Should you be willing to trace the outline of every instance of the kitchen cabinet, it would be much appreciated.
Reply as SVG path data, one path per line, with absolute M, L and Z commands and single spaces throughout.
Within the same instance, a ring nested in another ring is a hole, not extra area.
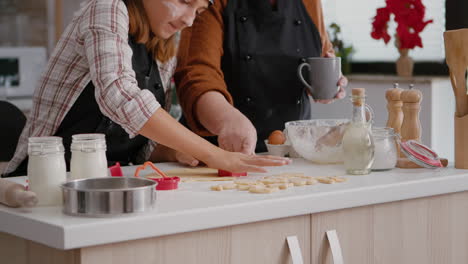
M 468 192 L 457 193 L 388 203 L 333 211 L 316 214 L 311 216 L 311 264 L 317 264 L 334 263 L 331 254 L 325 234 L 327 230 L 335 229 L 339 237 L 344 263 L 376 264 L 435 263 L 451 264 L 468 263 L 468 227 L 466 223 L 468 219 Z
M 208 264 L 231 263 L 235 264 L 282 263 L 292 263 L 285 237 L 297 235 L 305 264 L 334 264 L 325 232 L 329 230 L 336 230 L 339 237 L 344 263 L 376 264 L 433 263 L 455 264 L 468 263 L 468 224 L 468 192 L 457 193 L 332 211 L 212 229 L 89 247 L 64 251 L 55 249 L 3 233 L 0 234 L 0 246 L 3 259 L 8 259 L 10 264 L 35 263 L 108 264 L 141 263 L 201 263 Z
M 62 263 L 81 264 L 98 263 L 172 263 L 235 263 L 292 263 L 286 237 L 297 236 L 304 263 L 321 264 L 334 264 L 326 237 L 326 231 L 335 230 L 338 236 L 345 264 L 415 264 L 451 264 L 468 263 L 468 170 L 461 170 L 450 167 L 438 170 L 420 169 L 397 169 L 360 176 L 348 176 L 348 181 L 338 184 L 320 184 L 291 188 L 287 190 L 266 195 L 258 195 L 237 191 L 211 192 L 211 182 L 183 182 L 177 191 L 159 192 L 155 210 L 142 214 L 110 218 L 73 217 L 62 214 L 61 207 L 38 207 L 26 209 L 8 208 L 0 205 L 0 263 L 16 264 L 43 263 L 51 264 Z M 309 175 L 339 175 L 344 169 L 339 165 L 315 165 L 301 159 L 294 159 L 293 164 L 282 167 L 272 167 L 270 173 L 277 174 L 288 171 L 303 172 Z M 181 167 L 173 163 L 161 163 L 157 166 L 164 171 Z M 122 167 L 124 175 L 133 175 L 134 167 Z M 16 177 L 8 179 L 25 185 L 25 177 Z M 249 177 L 260 176 L 253 173 Z
M 425 144 L 433 148 L 441 157 L 445 157 L 450 161 L 454 161 L 454 114 L 455 106 L 454 97 L 450 81 L 448 76 L 418 76 L 410 78 L 403 78 L 395 76 L 385 75 L 350 75 L 347 90 L 349 96 L 351 88 L 361 87 L 366 89 L 366 103 L 372 107 L 374 111 L 374 126 L 385 127 L 388 117 L 387 108 L 387 102 L 385 98 L 385 93 L 388 89 L 392 88 L 394 83 L 399 83 L 399 87 L 407 90 L 410 84 L 414 84 L 414 88 L 418 89 L 422 92 L 423 98 L 421 103 L 420 118 L 422 131 L 421 136 L 421 141 Z M 349 98 L 342 99 L 330 104 L 326 104 L 312 103 L 311 109 L 312 113 L 312 118 L 351 118 L 351 111 L 352 107 Z

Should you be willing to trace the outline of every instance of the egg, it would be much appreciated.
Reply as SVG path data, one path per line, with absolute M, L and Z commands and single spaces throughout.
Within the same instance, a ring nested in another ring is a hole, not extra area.
M 275 130 L 269 135 L 268 140 L 268 144 L 275 145 L 280 145 L 285 143 L 286 139 L 286 138 L 282 131 L 278 130 Z

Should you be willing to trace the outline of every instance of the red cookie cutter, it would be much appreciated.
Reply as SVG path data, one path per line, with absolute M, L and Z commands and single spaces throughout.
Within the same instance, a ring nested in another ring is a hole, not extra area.
M 123 173 L 119 162 L 116 163 L 116 164 L 110 167 L 109 166 L 110 173 L 112 177 L 123 177 Z
M 173 190 L 178 188 L 178 183 L 180 182 L 180 178 L 178 177 L 169 177 L 160 170 L 151 162 L 145 162 L 144 164 L 138 167 L 137 168 L 134 175 L 135 177 L 139 177 L 139 172 L 149 166 L 161 176 L 163 178 L 152 177 L 148 177 L 148 179 L 155 181 L 159 184 L 156 185 L 156 190 Z
M 221 177 L 228 177 L 226 176 L 232 177 L 247 176 L 247 172 L 237 173 L 235 173 L 219 169 L 218 172 L 218 176 Z

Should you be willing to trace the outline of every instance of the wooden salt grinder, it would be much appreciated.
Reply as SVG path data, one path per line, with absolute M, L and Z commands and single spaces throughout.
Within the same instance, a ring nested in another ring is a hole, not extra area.
M 420 142 L 421 132 L 421 128 L 419 116 L 420 109 L 420 105 L 422 98 L 422 93 L 418 90 L 412 89 L 402 91 L 400 97 L 403 103 L 402 109 L 403 113 L 403 119 L 401 127 L 401 140 L 404 142 L 408 140 L 415 140 Z M 421 168 L 417 165 L 407 159 L 403 153 L 400 153 L 400 157 L 397 163 L 397 167 L 402 168 Z

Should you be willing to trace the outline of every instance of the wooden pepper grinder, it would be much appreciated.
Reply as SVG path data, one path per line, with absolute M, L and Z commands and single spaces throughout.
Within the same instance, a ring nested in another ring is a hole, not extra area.
M 401 128 L 401 140 L 404 142 L 408 140 L 415 140 L 420 142 L 421 134 L 421 128 L 419 116 L 420 109 L 420 105 L 422 98 L 422 93 L 416 89 L 412 89 L 414 85 L 410 85 L 410 89 L 402 91 L 400 97 L 403 103 L 402 110 L 403 114 L 403 118 Z M 407 159 L 404 154 L 400 152 L 400 157 L 397 163 L 397 167 L 402 168 L 419 168 L 421 167 Z
M 387 100 L 388 119 L 387 122 L 386 127 L 393 128 L 395 133 L 400 134 L 403 118 L 403 113 L 402 109 L 403 103 L 401 100 L 401 94 L 403 90 L 398 87 L 398 83 L 395 83 L 393 89 L 387 90 L 385 95 Z
M 387 102 L 388 119 L 387 122 L 386 127 L 392 128 L 396 134 L 400 134 L 403 117 L 403 113 L 402 109 L 403 103 L 401 100 L 401 94 L 403 90 L 399 88 L 398 83 L 394 83 L 393 88 L 386 91 L 385 98 L 386 96 Z M 400 158 L 400 148 L 399 144 L 396 144 L 397 154 Z

